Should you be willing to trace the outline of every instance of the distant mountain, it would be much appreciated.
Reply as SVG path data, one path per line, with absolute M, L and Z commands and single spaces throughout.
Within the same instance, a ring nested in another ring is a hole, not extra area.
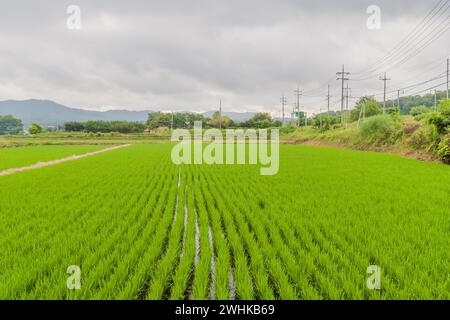
M 72 108 L 65 106 L 49 100 L 41 100 L 31 99 L 22 101 L 14 100 L 0 101 L 0 115 L 11 115 L 21 120 L 25 127 L 30 126 L 33 122 L 38 123 L 44 126 L 53 126 L 62 125 L 66 122 L 71 121 L 81 121 L 96 120 L 113 121 L 117 120 L 136 121 L 147 121 L 150 110 L 139 111 L 121 110 L 99 111 L 94 111 Z M 223 112 L 223 115 L 230 117 L 234 122 L 241 122 L 249 119 L 256 113 L 250 112 Z M 203 113 L 204 116 L 211 117 L 215 110 Z
M 106 111 L 102 112 L 98 111 L 91 111 L 72 108 L 47 100 L 36 100 L 33 99 L 21 101 L 13 100 L 0 101 L 0 115 L 5 115 L 10 114 L 17 118 L 22 120 L 23 124 L 27 126 L 34 122 L 47 126 L 61 125 L 65 122 L 72 121 L 103 120 L 108 121 L 120 120 L 135 121 L 147 121 L 149 111 L 139 111 L 117 110 Z

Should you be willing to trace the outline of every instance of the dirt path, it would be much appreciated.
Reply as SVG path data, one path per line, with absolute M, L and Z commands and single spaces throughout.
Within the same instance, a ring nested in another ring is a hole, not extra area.
M 64 162 L 76 160 L 78 159 L 95 155 L 130 146 L 130 144 L 124 144 L 126 145 L 121 145 L 108 148 L 96 151 L 89 153 L 79 155 L 75 155 L 64 158 L 53 160 L 46 162 L 39 162 L 35 164 L 29 166 L 18 168 L 13 168 L 5 170 L 0 172 L 0 176 L 4 176 L 16 173 L 40 168 L 59 164 Z

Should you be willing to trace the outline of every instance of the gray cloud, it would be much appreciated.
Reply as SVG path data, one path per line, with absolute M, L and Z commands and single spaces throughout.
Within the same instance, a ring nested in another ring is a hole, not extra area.
M 326 0 L 318 1 L 223 0 L 161 1 L 40 1 L 26 2 L 21 0 L 4 4 L 0 18 L 0 99 L 44 98 L 83 108 L 156 108 L 200 111 L 214 109 L 220 96 L 226 109 L 235 111 L 252 110 L 278 111 L 280 94 L 286 94 L 293 101 L 292 91 L 298 84 L 311 93 L 304 98 L 305 108 L 312 113 L 324 106 L 325 84 L 330 79 L 334 98 L 338 98 L 339 84 L 332 78 L 344 62 L 351 72 L 363 69 L 384 55 L 422 20 L 435 1 L 412 0 L 380 1 L 353 0 L 339 1 Z M 412 60 L 391 72 L 391 87 L 402 86 L 415 74 L 429 77 L 444 72 L 444 57 L 450 53 L 450 44 L 447 34 Z M 76 31 L 66 29 L 66 7 L 71 4 L 80 5 L 82 12 L 82 30 Z M 366 29 L 366 8 L 373 3 L 382 8 L 382 29 L 377 31 Z M 350 82 L 355 95 L 369 94 L 382 88 L 377 74 L 367 82 Z M 423 65 L 442 59 L 442 70 L 432 70 Z

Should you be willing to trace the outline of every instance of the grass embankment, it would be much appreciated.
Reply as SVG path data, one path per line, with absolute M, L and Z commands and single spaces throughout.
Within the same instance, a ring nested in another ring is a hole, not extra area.
M 319 145 L 348 148 L 359 150 L 366 150 L 382 152 L 388 152 L 421 160 L 430 161 L 441 161 L 445 160 L 439 152 L 439 143 L 443 140 L 442 136 L 437 135 L 433 127 L 421 121 L 417 121 L 411 116 L 386 116 L 378 116 L 370 118 L 359 124 L 356 122 L 342 126 L 338 126 L 329 130 L 323 130 L 311 126 L 298 128 L 293 132 L 282 136 L 281 138 L 283 143 L 315 145 Z

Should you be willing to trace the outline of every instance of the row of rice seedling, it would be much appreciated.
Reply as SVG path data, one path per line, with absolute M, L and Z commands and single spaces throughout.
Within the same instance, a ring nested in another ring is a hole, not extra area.
M 212 245 L 212 255 L 214 258 L 214 270 L 209 270 L 214 273 L 214 287 L 213 298 L 222 299 L 233 299 L 234 292 L 235 288 L 230 288 L 230 273 L 233 278 L 231 267 L 231 249 L 225 231 L 224 222 L 216 207 L 214 199 L 208 189 L 208 185 L 199 174 L 194 175 L 194 189 L 196 197 L 198 200 L 198 208 L 202 215 L 208 215 L 210 223 L 210 232 L 208 232 L 208 239 L 211 239 Z M 200 256 L 204 255 L 205 248 L 201 244 L 200 251 L 201 249 Z
M 163 245 L 164 252 L 162 258 L 152 266 L 150 266 L 153 271 L 148 286 L 148 290 L 143 297 L 147 299 L 160 299 L 167 298 L 170 292 L 170 289 L 173 283 L 172 277 L 180 260 L 180 255 L 182 251 L 182 241 L 183 237 L 185 216 L 188 215 L 187 206 L 187 190 L 186 179 L 182 178 L 178 193 L 178 203 L 177 207 L 168 238 L 165 245 Z
M 193 201 L 195 201 L 194 206 L 197 217 L 198 231 L 197 229 L 198 235 L 199 255 L 198 260 L 194 267 L 194 277 L 192 287 L 192 299 L 199 300 L 204 300 L 209 298 L 214 299 L 216 295 L 217 277 L 215 258 L 214 242 L 212 235 L 212 230 L 207 210 L 205 206 L 205 201 L 201 192 L 198 177 L 192 176 Z M 226 269 L 229 264 L 225 264 L 224 268 L 225 272 L 222 282 L 225 286 L 225 293 L 226 291 Z M 226 294 L 224 298 L 229 298 Z
M 184 231 L 181 246 L 181 250 L 179 258 L 179 263 L 173 275 L 173 284 L 171 289 L 170 298 L 173 299 L 185 299 L 189 297 L 188 286 L 191 285 L 190 280 L 191 280 L 195 265 L 196 245 L 196 211 L 194 208 L 194 196 L 192 188 L 192 181 L 189 179 L 186 183 L 184 213 L 185 213 L 184 220 Z M 189 169 L 185 169 L 186 175 Z

